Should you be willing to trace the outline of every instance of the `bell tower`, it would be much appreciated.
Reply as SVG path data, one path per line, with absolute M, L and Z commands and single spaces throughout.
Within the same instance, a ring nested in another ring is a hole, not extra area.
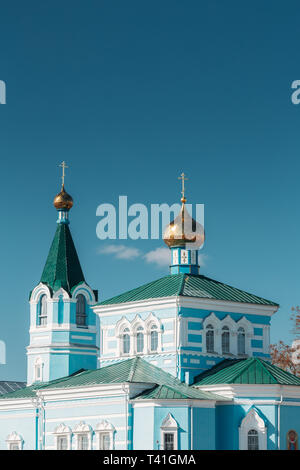
M 45 382 L 73 374 L 80 369 L 96 369 L 98 357 L 96 316 L 91 309 L 97 300 L 97 291 L 92 290 L 85 280 L 69 226 L 69 212 L 73 205 L 73 198 L 66 192 L 64 184 L 66 164 L 62 161 L 62 185 L 61 190 L 54 199 L 54 205 L 58 212 L 57 226 L 40 281 L 30 294 L 30 343 L 27 349 L 27 381 L 28 385 L 37 382 Z

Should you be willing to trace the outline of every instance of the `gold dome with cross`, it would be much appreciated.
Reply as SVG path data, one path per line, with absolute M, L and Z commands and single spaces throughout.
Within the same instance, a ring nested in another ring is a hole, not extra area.
M 163 240 L 169 248 L 184 246 L 188 244 L 192 244 L 191 248 L 197 249 L 203 245 L 205 236 L 203 226 L 191 217 L 185 205 L 186 201 L 185 190 L 185 181 L 187 180 L 186 176 L 183 172 L 179 178 L 182 182 L 181 199 L 182 204 L 181 209 L 178 215 L 171 223 L 167 225 L 164 231 Z
M 71 196 L 66 192 L 64 187 L 65 173 L 65 169 L 69 167 L 66 164 L 64 160 L 59 166 L 62 167 L 62 186 L 61 190 L 55 197 L 53 203 L 56 209 L 60 210 L 62 209 L 69 210 L 72 208 L 73 204 L 73 200 Z

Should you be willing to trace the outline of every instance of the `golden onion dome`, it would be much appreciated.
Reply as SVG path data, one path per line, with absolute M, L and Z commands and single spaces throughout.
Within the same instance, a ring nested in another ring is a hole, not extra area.
M 193 248 L 197 249 L 203 245 L 205 236 L 203 226 L 191 217 L 185 205 L 186 200 L 184 197 L 180 200 L 182 201 L 182 206 L 179 214 L 170 224 L 166 226 L 163 237 L 164 242 L 170 247 L 178 247 L 183 246 L 189 243 L 193 244 Z
M 60 192 L 55 197 L 53 203 L 56 209 L 64 209 L 69 210 L 72 208 L 73 204 L 73 200 L 71 196 L 65 191 L 64 185 L 62 185 L 62 188 Z

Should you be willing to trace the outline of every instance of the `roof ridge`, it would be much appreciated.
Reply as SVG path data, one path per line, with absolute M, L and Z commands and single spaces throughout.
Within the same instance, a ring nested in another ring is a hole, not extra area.
M 186 278 L 186 274 L 184 273 L 179 273 L 183 276 L 182 277 L 180 285 L 179 291 L 177 295 L 183 295 L 185 282 Z
M 247 371 L 255 361 L 255 358 L 251 357 L 252 358 L 247 358 L 243 363 L 243 360 L 241 360 L 242 364 L 244 364 L 244 368 L 243 366 L 240 371 L 239 369 L 236 374 L 233 376 L 232 381 L 232 382 L 239 376 L 243 373 Z
M 255 361 L 256 362 L 260 364 L 260 365 L 266 372 L 271 378 L 274 384 L 275 383 L 277 382 L 273 375 L 272 374 L 267 368 L 264 364 L 264 361 L 261 359 L 257 358 L 253 358 Z
M 70 290 L 70 286 L 68 276 L 68 264 L 67 247 L 67 230 L 68 229 L 64 228 L 65 234 L 64 238 L 63 242 L 64 241 L 65 259 L 66 260 L 65 265 L 65 273 L 66 281 L 68 289 L 69 292 Z M 68 226 L 65 224 L 61 224 L 64 225 L 66 227 Z
M 130 371 L 128 379 L 130 379 L 127 381 L 131 382 L 135 373 L 137 366 L 139 358 L 140 357 L 135 357 L 130 369 Z
M 282 369 L 274 364 L 270 363 L 268 363 L 265 361 L 261 359 L 260 360 L 261 364 L 264 369 L 271 377 L 275 382 L 276 383 L 278 383 L 278 381 L 274 376 L 272 372 L 270 371 L 266 365 L 267 364 L 273 368 L 278 369 L 283 375 L 288 374 L 286 375 L 290 375 L 293 377 L 300 378 L 293 374 L 283 369 Z

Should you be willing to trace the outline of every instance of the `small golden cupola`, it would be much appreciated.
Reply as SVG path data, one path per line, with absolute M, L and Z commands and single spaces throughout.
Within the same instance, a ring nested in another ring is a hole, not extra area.
M 186 206 L 185 187 L 185 182 L 187 179 L 183 172 L 179 178 L 182 182 L 181 201 L 182 205 L 178 216 L 171 222 L 166 227 L 164 231 L 163 239 L 166 244 L 172 251 L 171 257 L 172 255 L 171 273 L 176 274 L 181 272 L 199 274 L 198 255 L 198 250 L 203 245 L 205 237 L 203 226 L 198 222 L 192 218 L 188 211 Z
M 72 208 L 73 204 L 73 200 L 71 196 L 65 191 L 64 185 L 63 183 L 61 190 L 55 197 L 53 203 L 56 209 L 61 210 L 69 210 Z

